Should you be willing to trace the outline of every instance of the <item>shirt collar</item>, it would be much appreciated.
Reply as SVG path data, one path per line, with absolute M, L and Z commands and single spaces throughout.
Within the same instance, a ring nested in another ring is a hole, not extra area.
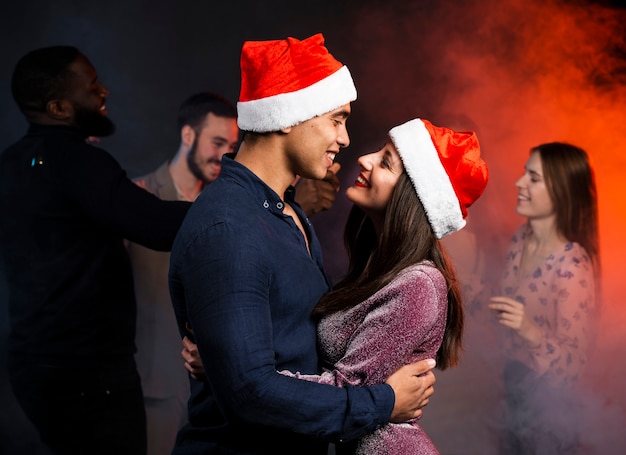
M 306 219 L 306 216 L 298 204 L 294 201 L 295 193 L 295 187 L 289 186 L 286 191 L 283 199 L 257 176 L 245 166 L 234 160 L 235 153 L 223 155 L 222 163 L 222 167 L 219 178 L 231 178 L 247 190 L 253 195 L 259 205 L 273 213 L 282 215 L 285 203 L 285 201 L 290 204 L 302 219 Z

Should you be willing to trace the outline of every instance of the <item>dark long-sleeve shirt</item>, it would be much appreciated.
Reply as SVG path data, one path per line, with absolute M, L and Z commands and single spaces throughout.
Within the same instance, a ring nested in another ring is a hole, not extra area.
M 181 332 L 185 333 L 185 323 L 190 322 L 209 379 L 208 383 L 193 381 L 189 412 L 190 424 L 181 430 L 175 454 L 225 453 L 254 454 L 273 453 L 326 454 L 322 440 L 355 438 L 387 422 L 394 404 L 393 390 L 387 385 L 341 388 L 287 377 L 276 372 L 285 369 L 311 374 L 318 373 L 315 323 L 311 316 L 312 308 L 329 287 L 323 268 L 320 246 L 312 227 L 290 192 L 285 197 L 295 209 L 309 234 L 310 255 L 302 234 L 291 217 L 283 213 L 284 201 L 248 169 L 225 156 L 220 177 L 203 192 L 193 205 L 177 237 L 172 252 L 170 271 L 170 289 Z
M 125 238 L 154 249 L 169 250 L 188 208 L 188 203 L 163 201 L 132 183 L 116 160 L 106 151 L 86 143 L 84 134 L 72 127 L 31 125 L 26 135 L 0 156 L 0 249 L 4 271 L 8 282 L 10 323 L 9 354 L 22 360 L 58 365 L 106 365 L 131 357 L 134 351 L 135 309 L 131 270 L 123 242 Z

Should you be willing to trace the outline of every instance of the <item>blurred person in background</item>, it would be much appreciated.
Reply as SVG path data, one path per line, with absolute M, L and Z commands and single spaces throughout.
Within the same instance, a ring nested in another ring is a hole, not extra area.
M 578 447 L 580 413 L 575 386 L 585 368 L 594 338 L 598 307 L 598 281 L 600 269 L 596 189 L 593 171 L 586 152 L 571 144 L 552 142 L 532 148 L 522 176 L 516 183 L 518 194 L 516 212 L 527 219 L 514 233 L 507 255 L 499 295 L 492 297 L 488 306 L 498 323 L 503 327 L 504 373 L 507 420 L 507 432 L 502 453 L 517 455 L 573 454 Z
M 30 51 L 17 62 L 12 77 L 12 95 L 29 124 L 26 134 L 3 152 L 0 161 L 0 252 L 9 292 L 8 372 L 14 395 L 27 416 L 38 431 L 42 442 L 56 454 L 117 454 L 140 455 L 146 453 L 146 420 L 141 385 L 134 358 L 136 309 L 131 268 L 124 244 L 124 238 L 160 251 L 168 251 L 191 203 L 175 201 L 163 201 L 134 184 L 111 154 L 87 141 L 89 137 L 103 137 L 114 133 L 114 125 L 107 115 L 106 102 L 109 91 L 98 78 L 96 70 L 84 54 L 73 46 L 53 46 Z

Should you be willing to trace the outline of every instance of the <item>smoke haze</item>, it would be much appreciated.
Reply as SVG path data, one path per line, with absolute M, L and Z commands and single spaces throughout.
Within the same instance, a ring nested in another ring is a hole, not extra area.
M 390 8 L 388 1 L 361 7 L 347 29 L 347 60 L 360 92 L 351 122 L 369 125 L 340 160 L 344 163 L 354 163 L 354 156 L 375 150 L 391 127 L 415 117 L 424 117 L 439 125 L 477 131 L 484 156 L 490 167 L 490 182 L 482 199 L 469 211 L 470 227 L 475 239 L 462 234 L 448 242 L 453 256 L 462 262 L 476 241 L 485 259 L 484 270 L 488 280 L 498 276 L 508 240 L 523 219 L 514 214 L 517 194 L 514 183 L 521 175 L 531 147 L 551 141 L 570 142 L 587 150 L 595 170 L 598 189 L 603 292 L 601 330 L 584 382 L 584 414 L 562 417 L 582 424 L 584 449 L 580 453 L 623 453 L 625 449 L 626 400 L 622 377 L 626 372 L 626 358 L 621 349 L 626 341 L 623 267 L 626 208 L 623 186 L 626 157 L 626 30 L 625 11 L 582 2 L 536 1 L 506 1 L 474 2 L 446 1 L 427 11 L 421 1 Z M 461 368 L 438 373 L 437 393 L 426 410 L 422 424 L 443 454 L 498 454 L 495 432 L 500 425 L 502 409 L 499 358 L 490 318 L 473 307 L 468 319 L 465 357 Z M 341 172 L 348 186 L 357 173 L 356 166 L 346 164 Z
M 0 79 L 0 134 L 3 149 L 22 135 L 26 125 L 9 97 L 9 78 L 16 60 L 25 52 L 44 45 L 73 44 L 81 48 L 97 68 L 101 80 L 110 88 L 109 111 L 119 130 L 100 144 L 117 158 L 133 177 L 152 170 L 174 154 L 179 142 L 174 119 L 180 101 L 199 90 L 216 90 L 236 102 L 239 84 L 238 57 L 244 39 L 303 38 L 323 31 L 329 50 L 351 69 L 359 94 L 348 124 L 352 142 L 340 155 L 342 191 L 333 209 L 312 218 L 322 243 L 329 275 L 336 281 L 346 267 L 341 237 L 349 205 L 342 192 L 357 176 L 356 157 L 378 149 L 390 128 L 418 116 L 438 125 L 477 131 L 491 179 L 483 197 L 470 210 L 468 231 L 452 237 L 447 243 L 464 278 L 474 266 L 474 246 L 481 254 L 485 278 L 497 278 L 510 235 L 523 220 L 515 214 L 516 192 L 514 183 L 521 174 L 531 147 L 546 142 L 565 140 L 587 150 L 595 170 L 599 196 L 601 253 L 603 273 L 602 328 L 584 382 L 584 414 L 570 417 L 583 423 L 585 454 L 626 454 L 626 391 L 622 382 L 626 374 L 626 307 L 622 302 L 626 293 L 624 274 L 626 207 L 623 186 L 626 176 L 626 8 L 610 7 L 611 2 L 536 0 L 444 0 L 435 2 L 394 0 L 232 2 L 131 2 L 112 0 L 102 4 L 59 0 L 28 0 L 0 6 L 0 22 L 4 35 Z M 493 331 L 479 306 L 472 306 L 468 320 L 466 350 L 461 367 L 437 373 L 436 393 L 425 412 L 422 424 L 443 455 L 496 455 L 501 406 L 500 361 Z M 37 454 L 36 437 L 7 394 L 6 379 L 1 376 L 0 446 Z M 0 298 L 8 294 L 0 279 Z M 4 316 L 3 339 L 8 327 Z

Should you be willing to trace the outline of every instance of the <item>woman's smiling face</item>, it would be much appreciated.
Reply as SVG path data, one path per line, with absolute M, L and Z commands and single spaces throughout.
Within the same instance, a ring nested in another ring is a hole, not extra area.
M 539 152 L 533 152 L 527 161 L 524 173 L 515 184 L 518 190 L 518 197 L 516 210 L 519 215 L 527 217 L 530 219 L 540 219 L 551 218 L 555 219 L 556 216 L 553 202 L 548 191 L 543 173 L 541 158 Z
M 393 143 L 389 140 L 381 149 L 376 152 L 359 157 L 358 161 L 361 171 L 353 185 L 346 190 L 346 197 L 365 212 L 375 222 L 383 220 L 388 203 L 400 176 L 404 171 L 403 163 Z

